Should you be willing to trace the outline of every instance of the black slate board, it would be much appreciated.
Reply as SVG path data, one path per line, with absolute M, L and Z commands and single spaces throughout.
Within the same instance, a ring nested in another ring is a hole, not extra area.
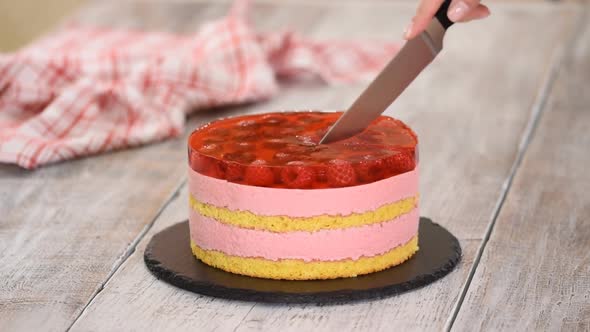
M 379 272 L 353 278 L 344 278 L 331 280 L 293 281 L 272 280 L 243 276 L 230 273 L 205 265 L 194 257 L 190 249 L 189 230 L 188 221 L 181 222 L 161 231 L 152 238 L 145 251 L 144 260 L 149 270 L 157 277 L 173 285 L 193 292 L 215 297 L 238 300 L 280 303 L 324 303 L 345 302 L 389 296 L 422 287 L 433 282 L 451 272 L 461 259 L 461 248 L 457 239 L 444 228 L 427 218 L 421 218 L 419 229 L 419 251 L 409 260 L 398 266 Z

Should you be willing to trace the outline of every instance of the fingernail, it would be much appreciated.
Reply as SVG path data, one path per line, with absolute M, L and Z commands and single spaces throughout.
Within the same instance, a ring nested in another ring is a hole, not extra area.
M 458 1 L 451 6 L 447 14 L 449 19 L 454 22 L 455 22 L 459 21 L 465 17 L 469 10 L 469 6 L 464 2 L 462 1 Z
M 409 39 L 411 35 L 413 26 L 413 22 L 410 22 L 406 28 L 405 27 L 404 33 L 404 37 L 405 39 Z

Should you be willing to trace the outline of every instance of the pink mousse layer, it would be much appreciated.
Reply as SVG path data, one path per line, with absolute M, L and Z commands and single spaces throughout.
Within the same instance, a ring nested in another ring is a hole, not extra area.
M 248 211 L 260 215 L 282 215 L 294 217 L 307 217 L 327 214 L 344 216 L 354 213 L 363 213 L 405 198 L 416 196 L 418 192 L 418 169 L 373 183 L 351 187 L 309 190 L 270 188 L 237 184 L 203 175 L 196 172 L 189 167 L 189 191 L 197 201 L 232 210 Z
M 275 261 L 281 259 L 301 259 L 305 261 L 319 260 L 328 261 L 351 259 L 355 260 L 362 256 L 370 257 L 382 254 L 398 246 L 406 243 L 413 237 L 417 235 L 419 219 L 418 209 L 414 209 L 409 213 L 387 222 L 376 224 L 340 229 L 318 231 L 313 233 L 300 231 L 295 232 L 279 233 L 241 228 L 223 223 L 201 215 L 192 209 L 189 216 L 191 240 L 203 249 L 220 251 L 230 255 L 242 257 L 259 257 Z

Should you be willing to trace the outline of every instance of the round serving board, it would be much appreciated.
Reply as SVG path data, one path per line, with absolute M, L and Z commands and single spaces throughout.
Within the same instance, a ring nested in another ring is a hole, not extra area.
M 181 222 L 163 230 L 152 238 L 145 251 L 144 260 L 149 270 L 157 277 L 173 285 L 193 292 L 215 297 L 238 300 L 283 303 L 323 303 L 344 302 L 389 296 L 416 289 L 431 283 L 451 272 L 461 259 L 461 248 L 457 239 L 444 228 L 427 218 L 421 218 L 419 229 L 419 251 L 410 259 L 402 264 L 383 271 L 353 278 L 345 278 L 329 280 L 295 281 L 273 280 L 249 277 L 230 273 L 208 266 L 196 259 L 191 252 L 190 246 L 188 221 Z

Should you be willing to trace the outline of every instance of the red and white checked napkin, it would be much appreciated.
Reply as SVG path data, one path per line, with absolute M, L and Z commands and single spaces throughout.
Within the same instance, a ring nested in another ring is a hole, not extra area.
M 348 82 L 375 74 L 397 50 L 399 45 L 395 43 L 308 40 L 288 32 L 268 34 L 255 33 L 246 20 L 247 1 L 237 1 L 227 17 L 204 25 L 194 35 L 179 35 L 156 32 L 145 32 L 73 27 L 65 29 L 14 54 L 0 56 L 0 162 L 11 163 L 30 169 L 46 164 L 116 149 L 135 146 L 179 135 L 183 130 L 186 114 L 191 111 L 223 105 L 244 103 L 268 98 L 277 92 L 277 77 L 295 78 L 311 74 L 329 83 Z

